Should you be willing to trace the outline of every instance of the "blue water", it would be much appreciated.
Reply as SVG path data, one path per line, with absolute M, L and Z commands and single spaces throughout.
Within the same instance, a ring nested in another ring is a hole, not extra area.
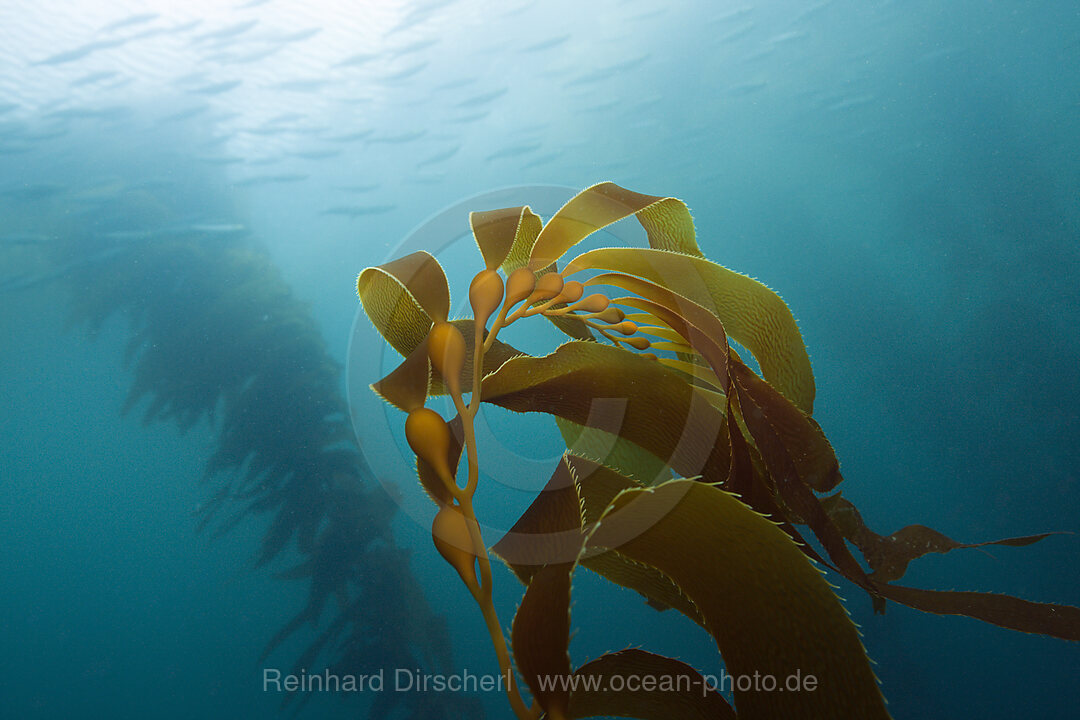
M 274 513 L 250 513 L 222 538 L 198 527 L 199 512 L 222 480 L 202 478 L 227 420 L 230 372 L 253 363 L 300 387 L 320 363 L 349 364 L 357 272 L 395 256 L 410 233 L 447 207 L 502 188 L 549 216 L 560 194 L 608 179 L 639 192 L 681 198 L 690 206 L 705 254 L 778 290 L 798 319 L 818 380 L 815 413 L 841 460 L 845 494 L 879 533 L 920 522 L 969 543 L 1054 530 L 1078 532 L 1080 445 L 1080 114 L 1080 13 L 1067 2 L 685 2 L 390 2 L 354 9 L 280 0 L 236 5 L 12 0 L 0 6 L 0 670 L 0 717 L 284 717 L 283 694 L 263 691 L 264 668 L 288 669 L 341 609 L 334 591 L 314 623 L 304 622 L 264 660 L 259 656 L 278 630 L 306 606 L 312 583 L 277 578 L 310 555 L 293 540 L 268 564 L 255 565 Z M 929 616 L 892 604 L 881 617 L 854 586 L 838 580 L 896 718 L 1059 718 L 1076 714 L 1080 652 L 1068 642 L 1012 632 L 966 618 Z M 365 478 L 364 507 L 377 508 L 378 547 L 393 547 L 385 580 L 350 568 L 348 596 L 368 642 L 356 661 L 388 669 L 446 651 L 431 624 L 443 617 L 454 671 L 495 672 L 495 659 L 479 613 L 453 573 L 430 548 L 429 513 L 401 446 L 401 415 L 372 403 L 359 417 L 364 459 L 349 459 Z M 1042 602 L 1080 603 L 1080 539 L 1066 533 L 1022 549 L 962 550 L 915 561 L 903 581 L 917 587 L 1004 592 Z M 575 575 L 573 661 L 638 644 L 715 673 L 720 665 L 715 645 L 696 625 L 582 571 Z M 236 308 L 209 295 L 229 247 L 261 257 L 324 345 L 297 360 L 283 346 L 244 345 L 253 327 L 283 319 L 250 308 L 251 327 L 222 326 Z M 550 422 L 491 413 L 487 425 L 490 493 L 478 506 L 504 527 L 527 505 L 560 450 Z M 124 412 L 146 344 L 125 364 L 125 350 L 145 317 L 156 319 L 149 345 L 191 331 L 157 370 L 177 387 L 188 378 L 223 392 L 182 434 L 176 416 L 143 422 L 153 391 Z M 199 247 L 208 269 L 126 287 L 150 261 L 144 251 L 172 238 Z M 439 249 L 459 313 L 474 264 L 465 211 Z M 301 717 L 381 716 L 383 696 L 323 693 L 301 708 Z M 504 696 L 482 692 L 426 711 L 410 696 L 384 716 L 456 717 L 477 701 L 489 717 L 510 717 Z M 304 432 L 296 411 L 311 395 L 282 399 L 255 437 L 268 452 Z M 125 287 L 126 304 L 96 328 L 77 318 L 110 287 Z M 354 395 L 392 366 L 369 332 L 351 352 L 371 357 L 372 376 L 347 377 Z M 522 588 L 501 566 L 495 582 L 500 618 L 508 626 Z M 399 657 L 378 638 L 412 637 L 415 649 Z M 344 404 L 346 375 L 334 369 L 329 394 Z M 352 540 L 323 548 L 331 558 L 360 552 Z M 234 343 L 255 353 L 209 353 Z M 246 507 L 234 497 L 219 519 Z M 616 235 L 641 241 L 630 226 Z

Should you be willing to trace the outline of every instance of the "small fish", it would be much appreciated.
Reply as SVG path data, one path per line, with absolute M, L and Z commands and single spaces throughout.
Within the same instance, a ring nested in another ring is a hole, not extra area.
M 776 52 L 776 45 L 767 45 L 739 58 L 739 62 L 743 64 L 750 64 L 767 58 Z
M 744 83 L 736 84 L 728 89 L 728 94 L 735 96 L 745 96 L 765 89 L 767 86 L 767 81 L 749 81 Z
M 113 71 L 102 71 L 98 72 L 90 73 L 70 82 L 70 87 L 79 87 L 92 84 L 99 83 L 103 81 L 117 76 L 119 72 Z
M 723 23 L 744 18 L 753 12 L 753 6 L 744 6 L 720 14 L 709 19 L 708 23 Z
M 355 218 L 366 215 L 381 214 L 395 210 L 398 206 L 394 204 L 383 204 L 379 205 L 350 205 L 334 206 L 321 211 L 325 215 L 337 215 Z
M 432 155 L 416 164 L 417 169 L 440 163 L 452 157 L 461 149 L 461 145 L 457 145 Z
M 790 42 L 808 37 L 808 33 L 805 31 L 790 31 L 776 35 L 768 39 L 765 43 L 772 45 L 777 45 Z
M 163 27 L 150 27 L 125 38 L 129 42 L 148 38 L 169 33 L 169 28 Z
M 182 228 L 183 231 L 188 231 L 211 235 L 230 235 L 246 232 L 248 228 L 245 225 L 237 223 L 196 223 Z
M 371 138 L 367 141 L 373 144 L 377 143 L 392 144 L 401 144 L 414 141 L 426 135 L 427 130 L 419 130 L 417 131 L 407 132 L 395 135 L 384 135 Z
M 583 108 L 582 112 L 589 113 L 601 113 L 619 106 L 623 103 L 617 99 L 591 105 Z
M 432 92 L 439 92 L 463 87 L 475 83 L 476 79 L 471 77 L 467 78 L 461 78 L 453 80 L 437 85 L 432 88 Z
M 823 0 L 807 7 L 792 18 L 791 23 L 797 23 L 810 17 L 829 7 L 832 4 L 832 0 Z
M 366 53 L 358 53 L 345 58 L 334 65 L 334 67 L 349 67 L 364 64 L 378 57 L 376 54 Z
M 365 105 L 372 102 L 372 98 L 368 96 L 353 96 L 338 98 L 336 102 L 347 105 Z
M 373 191 L 381 187 L 381 184 L 377 183 L 373 183 L 371 184 L 364 184 L 345 186 L 339 186 L 338 189 L 346 192 L 359 194 Z
M 756 29 L 758 23 L 751 21 L 730 31 L 719 38 L 719 43 L 729 43 L 740 40 L 749 35 Z
M 314 79 L 303 79 L 287 81 L 279 83 L 273 86 L 276 89 L 292 92 L 299 92 L 303 93 L 314 92 L 318 92 L 331 83 L 327 80 Z
M 436 173 L 432 174 L 419 174 L 405 178 L 405 182 L 409 184 L 430 185 L 436 185 L 442 183 L 446 177 L 446 173 Z
M 307 118 L 304 114 L 296 112 L 278 114 L 266 122 L 265 125 L 277 125 L 287 123 L 291 123 L 303 120 Z
M 130 114 L 131 109 L 123 105 L 115 105 L 95 108 L 83 107 L 59 109 L 46 113 L 46 117 L 69 120 L 115 120 Z
M 180 34 L 194 29 L 199 26 L 204 22 L 200 19 L 196 19 L 188 22 L 182 23 L 166 29 L 166 34 Z
M 278 53 L 286 46 L 284 45 L 275 45 L 245 53 L 225 52 L 220 52 L 207 56 L 206 60 L 223 64 L 247 64 L 259 61 Z
M 94 237 L 116 243 L 133 243 L 165 238 L 185 237 L 195 235 L 218 237 L 228 237 L 247 233 L 248 229 L 245 225 L 234 223 L 183 223 L 145 230 L 134 230 L 112 231 L 98 234 Z
M 274 42 L 285 44 L 299 42 L 308 39 L 317 35 L 323 31 L 323 27 L 314 27 L 301 30 L 276 38 Z
M 177 111 L 160 119 L 162 123 L 182 121 L 202 114 L 210 109 L 208 105 L 200 105 Z
M 481 111 L 458 116 L 447 119 L 447 123 L 462 124 L 468 124 L 480 121 L 491 114 L 490 110 Z
M 408 54 L 415 53 L 433 46 L 439 43 L 439 38 L 432 38 L 428 39 L 423 39 L 408 45 L 395 48 L 391 48 L 387 50 L 388 54 L 392 57 L 399 57 Z
M 327 141 L 339 143 L 350 143 L 359 141 L 367 138 L 375 131 L 372 129 L 367 129 L 330 137 L 326 138 Z
M 826 107 L 826 110 L 833 112 L 847 110 L 872 104 L 876 101 L 876 97 L 870 94 L 866 94 L 843 99 L 833 103 Z
M 189 91 L 191 93 L 210 96 L 223 94 L 238 87 L 242 84 L 242 80 L 235 80 L 231 81 L 225 81 L 203 86 Z
M 100 50 L 114 48 L 125 44 L 126 39 L 116 39 L 112 40 L 101 40 L 85 44 L 74 49 L 62 52 L 49 56 L 42 60 L 33 62 L 32 65 L 56 65 L 71 62 L 82 59 Z
M 533 143 L 522 143 L 505 147 L 498 150 L 485 157 L 486 161 L 515 157 L 527 154 L 536 150 L 542 146 L 541 142 Z
M 340 156 L 343 152 L 339 149 L 321 149 L 317 150 L 298 151 L 289 153 L 290 156 L 302 159 L 311 160 L 320 160 Z
M 131 26 L 145 24 L 160 17 L 160 13 L 143 13 L 141 14 L 135 14 L 109 24 L 101 28 L 100 32 L 107 33 L 111 32 Z
M 520 51 L 524 52 L 539 52 L 561 46 L 571 38 L 571 35 L 566 34 L 550 38 L 546 40 L 527 46 Z
M 202 163 L 210 165 L 221 166 L 240 163 L 244 161 L 244 158 L 233 156 L 197 156 L 194 159 Z
M 192 43 L 205 43 L 209 41 L 224 40 L 228 40 L 236 37 L 251 30 L 259 23 L 257 19 L 238 23 L 216 30 L 201 34 L 192 39 Z
M 503 87 L 498 89 L 470 97 L 458 103 L 456 107 L 465 108 L 469 108 L 487 104 L 504 95 L 508 92 L 509 87 Z
M 252 187 L 269 184 L 275 184 L 299 182 L 309 178 L 309 174 L 295 173 L 284 173 L 286 174 L 258 175 L 243 179 L 231 184 L 235 187 Z
M 426 68 L 430 63 L 426 61 L 422 61 L 399 71 L 383 75 L 377 79 L 383 82 L 391 82 L 403 80 L 411 77 L 417 74 Z

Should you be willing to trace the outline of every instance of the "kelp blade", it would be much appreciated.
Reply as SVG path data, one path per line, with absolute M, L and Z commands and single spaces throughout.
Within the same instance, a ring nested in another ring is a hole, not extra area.
M 572 718 L 611 715 L 640 718 L 735 718 L 732 709 L 696 670 L 676 660 L 638 650 L 608 654 L 579 668 L 571 679 L 569 655 L 571 580 L 576 565 L 574 557 L 587 564 L 586 555 L 582 553 L 590 511 L 596 518 L 616 494 L 635 484 L 607 469 L 570 457 L 563 458 L 545 489 L 506 536 L 493 548 L 527 584 L 526 594 L 514 618 L 511 640 L 517 667 L 548 717 Z M 623 679 L 630 675 L 655 677 L 671 685 L 648 689 L 609 691 L 607 683 L 616 675 Z M 625 561 L 624 571 L 651 572 L 677 594 L 678 590 L 660 572 L 639 563 Z M 584 465 L 600 472 L 589 481 L 580 477 Z M 588 487 L 592 502 L 583 502 L 578 493 L 584 485 Z M 599 557 L 611 559 L 616 553 L 606 552 Z
M 493 270 L 501 268 L 508 274 L 514 270 L 526 265 L 535 242 L 541 231 L 542 223 L 539 216 L 535 215 L 528 206 L 521 206 L 487 211 L 470 213 L 470 222 L 475 240 L 484 258 L 486 267 Z
M 590 342 L 570 341 L 545 357 L 513 357 L 483 380 L 482 400 L 519 412 L 544 412 L 624 437 L 658 457 L 668 459 L 671 466 L 685 476 L 705 475 L 719 479 L 726 475 L 728 464 L 725 421 L 722 414 L 684 382 L 679 374 L 661 365 L 620 348 Z
M 575 719 L 606 715 L 651 720 L 736 720 L 735 712 L 722 696 L 712 688 L 713 679 L 707 679 L 692 667 L 674 659 L 637 649 L 629 649 L 606 654 L 583 665 L 574 672 L 579 687 L 571 693 L 568 716 Z M 607 689 L 615 685 L 614 680 L 622 681 L 631 678 L 656 679 L 665 684 L 652 691 L 642 689 L 617 692 Z
M 582 270 L 600 270 L 624 273 L 640 277 L 674 291 L 715 314 L 731 337 L 751 351 L 760 364 L 763 376 L 804 412 L 812 413 L 815 390 L 814 378 L 807 350 L 791 311 L 779 295 L 760 282 L 703 258 L 663 250 L 636 248 L 603 248 L 580 254 L 563 270 L 566 276 Z
M 556 261 L 568 250 L 593 232 L 635 214 L 648 235 L 650 246 L 701 256 L 696 242 L 693 222 L 686 204 L 677 199 L 645 195 L 628 190 L 610 182 L 603 182 L 585 189 L 565 204 L 545 225 L 532 249 L 529 267 L 535 271 L 548 266 Z
M 739 718 L 888 718 L 884 702 L 855 627 L 826 580 L 789 537 L 775 525 L 732 496 L 712 486 L 688 480 L 674 480 L 653 489 L 629 490 L 619 495 L 588 542 L 590 548 L 612 547 L 631 560 L 653 566 L 671 578 L 700 610 L 731 675 L 771 675 L 781 683 L 797 672 L 818 682 L 812 692 L 734 692 Z
M 447 320 L 450 304 L 450 297 L 446 276 L 437 260 L 428 253 L 420 251 L 379 266 L 365 268 L 357 278 L 357 292 L 367 315 L 384 339 L 402 355 L 407 356 L 427 335 L 433 321 Z

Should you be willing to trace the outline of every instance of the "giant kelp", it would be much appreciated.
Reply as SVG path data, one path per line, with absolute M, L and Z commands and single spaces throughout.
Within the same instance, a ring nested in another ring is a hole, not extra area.
M 315 637 L 294 665 L 313 673 L 321 664 L 337 675 L 367 675 L 388 667 L 423 667 L 439 672 L 450 666 L 450 645 L 442 618 L 434 614 L 409 570 L 409 553 L 395 543 L 391 526 L 396 507 L 376 483 L 355 444 L 341 387 L 341 369 L 328 352 L 318 326 L 305 304 L 293 293 L 263 247 L 232 216 L 219 223 L 178 222 L 179 210 L 166 198 L 133 189 L 72 220 L 63 212 L 40 212 L 49 241 L 46 251 L 54 268 L 81 257 L 70 272 L 42 275 L 50 281 L 61 279 L 71 288 L 70 322 L 94 332 L 112 317 L 125 317 L 129 328 L 125 357 L 132 376 L 124 411 L 141 413 L 144 422 L 172 422 L 182 431 L 209 420 L 215 437 L 203 479 L 210 492 L 198 511 L 198 525 L 219 537 L 249 516 L 266 522 L 254 565 L 290 562 L 278 575 L 307 584 L 307 601 L 268 642 L 263 659 L 289 637 L 309 625 Z M 439 717 L 477 707 L 469 699 L 447 694 L 380 693 L 372 710 L 380 715 L 401 711 L 414 718 Z M 306 700 L 290 694 L 285 702 Z
M 405 431 L 423 487 L 439 507 L 432 530 L 435 547 L 459 574 L 485 617 L 504 676 L 515 666 L 532 693 L 531 705 L 512 682 L 507 695 L 517 718 L 613 715 L 637 717 L 887 717 L 884 701 L 858 633 L 820 568 L 827 568 L 863 589 L 880 612 L 890 600 L 933 613 L 966 615 L 1005 627 L 1080 641 L 1080 609 L 986 593 L 925 590 L 896 585 L 910 562 L 926 554 L 986 544 L 1028 545 L 1046 534 L 973 544 L 958 543 L 925 526 L 911 525 L 885 537 L 868 529 L 855 507 L 835 490 L 842 479 L 836 454 L 812 414 L 816 386 L 805 345 L 788 306 L 767 286 L 703 258 L 687 206 L 677 199 L 642 195 L 605 182 L 580 192 L 544 224 L 527 206 L 475 212 L 469 218 L 485 267 L 473 278 L 468 292 L 474 318 L 450 321 L 449 284 L 436 258 L 421 251 L 359 274 L 357 289 L 364 308 L 380 333 L 406 359 L 372 389 L 407 414 Z M 713 636 L 730 675 L 781 678 L 798 671 L 816 678 L 814 692 L 763 692 L 735 687 L 733 708 L 689 666 L 639 649 L 610 653 L 574 670 L 569 659 L 571 577 L 580 565 L 645 596 L 653 606 L 681 611 Z M 492 601 L 493 568 L 472 501 L 478 489 L 480 456 L 473 425 L 482 401 L 518 412 L 538 412 L 555 416 L 568 448 L 545 489 L 493 549 L 526 586 L 507 644 Z M 546 316 L 571 338 L 546 356 L 532 357 L 497 340 L 501 329 L 533 316 Z M 543 678 L 576 676 L 607 677 L 631 672 L 687 681 L 655 692 L 572 691 Z M 565 253 L 598 229 L 634 215 L 646 232 L 649 248 L 603 248 L 584 252 L 557 269 Z M 448 422 L 424 404 L 430 396 L 449 393 L 458 416 Z M 760 373 L 745 362 L 731 340 L 753 356 Z M 462 452 L 467 457 L 464 485 L 457 478 Z

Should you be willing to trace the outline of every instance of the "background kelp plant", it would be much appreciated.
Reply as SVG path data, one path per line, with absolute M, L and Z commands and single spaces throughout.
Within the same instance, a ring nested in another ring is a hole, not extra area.
M 450 647 L 444 620 L 432 611 L 410 570 L 409 551 L 396 543 L 392 527 L 396 506 L 375 482 L 350 429 L 339 364 L 331 357 L 309 307 L 295 295 L 218 180 L 178 154 L 171 166 L 177 175 L 191 174 L 191 182 L 176 189 L 117 174 L 90 202 L 59 191 L 35 202 L 0 203 L 6 237 L 18 240 L 19 255 L 4 256 L 27 273 L 1 287 L 7 293 L 61 283 L 71 291 L 70 323 L 87 328 L 92 338 L 111 318 L 125 318 L 128 328 L 125 360 L 133 376 L 123 412 L 141 412 L 143 423 L 173 422 L 182 434 L 205 422 L 213 428 L 213 441 L 201 481 L 212 490 L 198 510 L 198 524 L 219 539 L 247 519 L 265 523 L 253 567 L 265 569 L 278 565 L 278 577 L 307 585 L 305 605 L 269 639 L 259 664 L 288 639 L 308 637 L 298 656 L 284 658 L 293 670 L 363 676 L 390 667 L 421 667 L 440 672 L 451 666 Z M 458 694 L 378 693 L 368 711 L 374 718 L 396 713 L 418 720 L 462 713 L 481 716 L 476 699 Z M 289 693 L 282 702 L 301 707 L 311 694 Z M 117 154 L 94 158 L 100 167 L 114 168 Z M 159 158 L 162 152 L 156 145 L 135 156 Z
M 448 281 L 436 258 L 422 251 L 360 273 L 357 289 L 366 313 L 384 338 L 406 359 L 372 388 L 407 415 L 405 430 L 424 489 L 439 506 L 432 529 L 434 545 L 459 575 L 483 613 L 503 676 L 514 678 L 514 666 L 532 693 L 531 704 L 511 681 L 508 697 L 517 718 L 571 718 L 612 715 L 646 718 L 887 718 L 885 703 L 857 630 L 821 568 L 844 577 L 867 593 L 880 613 L 889 600 L 931 613 L 965 615 L 1016 630 L 1080 641 L 1080 609 L 988 593 L 922 590 L 895 584 L 916 557 L 970 546 L 916 524 L 882 537 L 867 527 L 855 507 L 835 490 L 842 479 L 833 449 L 812 416 L 815 386 L 806 348 L 787 304 L 764 285 L 703 258 L 687 206 L 677 199 L 645 196 L 606 182 L 584 190 L 545 223 L 526 206 L 471 213 L 471 228 L 485 265 L 468 288 L 474 318 L 451 321 Z M 609 653 L 574 669 L 569 658 L 571 579 L 579 565 L 645 596 L 654 607 L 679 610 L 714 637 L 729 676 L 815 677 L 815 687 L 792 693 L 734 686 L 734 708 L 688 664 L 639 649 Z M 493 549 L 526 586 L 507 644 L 492 599 L 493 569 L 474 506 L 481 460 L 473 423 L 482 401 L 518 412 L 539 412 L 554 415 L 568 447 L 546 487 Z M 544 357 L 529 356 L 498 340 L 500 330 L 532 316 L 545 316 L 572 338 Z M 648 236 L 649 248 L 610 247 L 586 251 L 558 268 L 557 260 L 591 233 L 634 214 Z M 614 692 L 604 680 L 629 674 L 669 679 L 651 692 Z M 424 403 L 439 394 L 449 394 L 458 415 L 448 422 Z M 600 679 L 596 686 L 549 684 L 543 679 L 573 675 Z M 1047 536 L 1036 535 L 980 544 L 1027 545 Z M 760 373 L 743 360 L 729 338 L 754 357 Z

